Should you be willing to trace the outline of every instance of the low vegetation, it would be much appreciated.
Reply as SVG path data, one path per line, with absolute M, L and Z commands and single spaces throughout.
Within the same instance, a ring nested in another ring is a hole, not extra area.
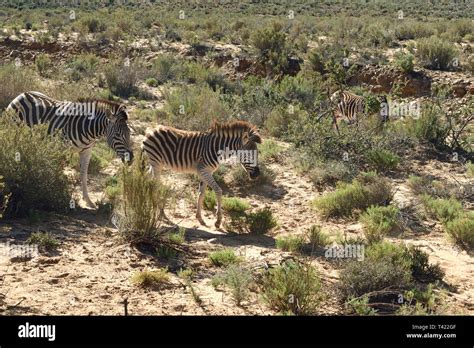
M 398 227 L 400 227 L 400 213 L 397 207 L 389 205 L 390 206 L 371 206 L 360 216 L 360 220 L 364 228 L 364 235 L 369 243 L 378 242 L 382 240 L 384 236 L 395 230 Z
M 212 252 L 209 255 L 209 259 L 213 265 L 217 266 L 218 267 L 226 267 L 232 264 L 235 264 L 241 262 L 241 257 L 237 256 L 234 251 L 233 249 L 227 248 L 228 249 L 224 249 Z
M 313 201 L 313 207 L 324 217 L 345 217 L 352 216 L 355 211 L 363 211 L 372 205 L 385 205 L 390 203 L 393 194 L 390 184 L 386 178 L 379 176 L 373 172 L 369 172 L 362 175 L 351 182 L 353 183 L 341 183 L 337 186 L 335 191 L 329 193 L 324 196 Z
M 169 272 L 165 269 L 159 269 L 155 270 L 149 270 L 137 272 L 132 276 L 131 282 L 135 285 L 141 287 L 154 289 L 158 289 L 169 283 Z
M 152 178 L 149 174 L 145 164 L 143 155 L 140 151 L 130 167 L 126 164 L 122 167 L 121 176 L 121 196 L 120 201 L 115 210 L 114 215 L 125 239 L 133 243 L 140 243 L 145 242 L 152 243 L 156 243 L 161 235 L 165 233 L 166 229 L 160 228 L 161 214 L 170 202 L 171 194 L 171 190 L 166 186 L 160 182 Z
M 52 251 L 56 250 L 60 243 L 51 233 L 45 232 L 33 232 L 29 237 L 27 240 L 27 243 L 37 245 L 40 251 Z
M 271 307 L 283 313 L 291 313 L 299 315 L 308 315 L 315 314 L 323 297 L 322 294 L 320 279 L 315 270 L 311 265 L 306 265 L 293 261 L 287 261 L 281 265 L 269 270 L 263 281 L 263 293 L 264 297 Z
M 4 207 L 6 217 L 26 216 L 35 210 L 66 212 L 70 209 L 71 193 L 72 186 L 69 178 L 64 173 L 69 153 L 69 149 L 59 136 L 48 136 L 47 126 L 36 126 L 32 129 L 23 123 L 19 123 L 8 115 L 0 115 L 0 146 L 2 150 L 0 154 L 0 172 L 3 176 L 4 188 L 9 195 L 8 206 Z

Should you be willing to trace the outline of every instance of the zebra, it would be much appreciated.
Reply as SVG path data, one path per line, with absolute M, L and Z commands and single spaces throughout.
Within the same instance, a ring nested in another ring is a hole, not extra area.
M 133 161 L 133 155 L 132 146 L 130 138 L 130 130 L 127 123 L 128 115 L 125 105 L 119 103 L 98 99 L 83 99 L 77 102 L 55 100 L 39 92 L 29 91 L 19 95 L 8 105 L 7 110 L 19 116 L 20 120 L 26 123 L 30 127 L 37 124 L 48 124 L 48 134 L 59 131 L 63 138 L 71 143 L 73 148 L 79 153 L 81 187 L 84 200 L 88 207 L 95 207 L 89 196 L 87 187 L 88 169 L 93 147 L 96 141 L 105 135 L 109 145 L 123 161 Z
M 330 99 L 332 103 L 337 105 L 336 109 L 334 122 L 335 122 L 337 126 L 337 119 L 342 118 L 346 118 L 347 123 L 350 124 L 357 123 L 358 119 L 361 115 L 365 114 L 367 106 L 365 98 L 363 97 L 347 91 L 340 90 L 332 94 Z M 388 121 L 388 104 L 386 96 L 382 95 L 377 97 L 381 107 L 381 112 L 380 112 L 383 121 Z
M 235 121 L 226 123 L 220 123 L 214 122 L 208 130 L 204 132 L 180 130 L 172 127 L 160 125 L 153 129 L 148 129 L 141 147 L 149 159 L 151 173 L 155 178 L 159 178 L 161 168 L 166 167 L 178 172 L 187 173 L 196 173 L 200 179 L 196 218 L 202 225 L 206 225 L 201 215 L 201 210 L 207 185 L 215 191 L 217 199 L 217 219 L 215 223 L 216 228 L 219 228 L 222 220 L 221 200 L 222 196 L 222 190 L 211 175 L 218 167 L 220 161 L 225 160 L 225 153 L 231 153 L 236 151 L 244 154 L 245 160 L 241 158 L 239 162 L 252 180 L 259 176 L 260 170 L 257 164 L 257 144 L 262 143 L 262 138 L 255 126 L 245 121 Z M 253 161 L 248 157 L 255 156 Z

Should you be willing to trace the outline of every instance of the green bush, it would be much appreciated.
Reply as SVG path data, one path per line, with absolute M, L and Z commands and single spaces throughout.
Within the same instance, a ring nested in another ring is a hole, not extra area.
M 37 70 L 40 75 L 41 76 L 45 77 L 47 76 L 50 69 L 51 69 L 52 63 L 50 56 L 47 54 L 40 54 L 35 57 L 35 65 Z
M 404 248 L 385 242 L 373 244 L 366 248 L 366 254 L 363 261 L 352 260 L 348 262 L 340 274 L 340 280 L 338 286 L 344 299 L 362 296 L 371 292 L 383 290 L 387 288 L 398 289 L 405 289 L 409 287 L 413 281 L 410 261 L 406 255 Z
M 196 130 L 202 131 L 207 130 L 214 119 L 218 121 L 224 121 L 228 119 L 229 115 L 229 111 L 224 103 L 220 100 L 220 93 L 212 91 L 208 86 L 190 86 L 186 85 L 172 92 L 165 92 L 164 97 L 166 102 L 165 109 L 169 117 L 168 122 L 174 126 L 181 129 Z
M 149 243 L 153 244 L 157 242 L 159 237 L 166 231 L 158 227 L 161 220 L 161 212 L 169 205 L 171 196 L 171 190 L 166 186 L 149 175 L 144 156 L 141 150 L 129 167 L 126 163 L 121 170 L 121 196 L 114 212 L 120 230 L 126 240 L 135 243 Z
M 226 211 L 232 213 L 243 213 L 250 208 L 250 205 L 245 201 L 241 199 L 237 198 L 223 197 L 222 204 L 222 208 Z
M 89 78 L 94 77 L 96 71 L 99 64 L 99 59 L 96 55 L 92 54 L 81 54 L 74 57 L 67 65 L 68 67 L 67 74 L 70 80 L 77 82 L 78 81 L 85 77 Z
M 421 39 L 417 41 L 417 48 L 416 55 L 422 65 L 427 68 L 439 70 L 447 70 L 453 67 L 453 60 L 458 54 L 456 47 L 451 42 L 445 41 L 439 38 L 432 36 L 432 37 Z
M 410 134 L 422 141 L 431 143 L 437 146 L 443 145 L 449 133 L 449 129 L 444 120 L 444 112 L 438 107 L 432 104 L 425 104 L 422 110 L 419 118 L 409 118 L 407 121 L 406 126 Z
M 363 211 L 371 205 L 387 205 L 392 199 L 393 194 L 390 184 L 387 179 L 378 176 L 372 172 L 364 174 L 358 178 L 354 179 L 352 183 L 341 183 L 337 186 L 335 191 L 331 192 L 320 198 L 315 199 L 312 204 L 324 217 L 338 217 L 351 216 L 355 210 L 359 210 Z
M 147 78 L 145 82 L 148 86 L 152 87 L 156 87 L 160 84 L 158 82 L 155 78 Z
M 473 178 L 474 178 L 474 163 L 473 163 L 469 161 L 470 162 L 467 162 L 466 166 L 467 170 L 466 172 L 468 177 Z
M 24 66 L 16 67 L 13 65 L 0 65 L 0 84 L 2 87 L 0 90 L 0 110 L 6 109 L 10 102 L 20 94 L 26 91 L 35 90 L 40 90 L 40 84 L 36 75 L 35 72 Z
M 257 30 L 252 37 L 252 44 L 257 50 L 260 61 L 266 68 L 267 75 L 277 75 L 283 73 L 288 66 L 289 45 L 286 40 L 286 36 L 283 27 L 280 23 L 274 22 L 267 27 Z
M 435 314 L 436 300 L 436 296 L 433 290 L 432 284 L 429 284 L 426 288 L 426 290 L 415 287 L 412 289 L 408 290 L 403 293 L 404 302 L 396 312 L 397 315 L 412 315 L 424 315 Z
M 409 73 L 413 72 L 414 68 L 414 56 L 410 53 L 406 53 L 398 52 L 394 57 L 394 62 L 395 66 L 399 68 L 404 72 Z
M 315 313 L 322 299 L 320 279 L 315 270 L 311 265 L 303 265 L 294 261 L 287 261 L 281 265 L 269 270 L 263 281 L 263 296 L 272 308 L 281 312 L 291 312 L 298 315 L 310 315 Z
M 27 243 L 32 244 L 36 244 L 40 250 L 47 251 L 51 251 L 56 250 L 59 245 L 59 241 L 50 233 L 46 232 L 33 232 L 29 237 L 27 240 Z
M 203 203 L 204 208 L 211 211 L 215 209 L 217 203 L 217 199 L 216 195 L 214 191 L 210 189 L 206 189 L 206 190 Z
M 71 197 L 71 182 L 64 173 L 70 149 L 59 136 L 48 135 L 47 125 L 41 125 L 30 128 L 26 124 L 18 122 L 8 115 L 4 113 L 0 118 L 0 170 L 3 177 L 7 192 L 11 194 L 6 212 L 6 217 L 24 216 L 32 210 L 41 210 L 65 212 L 69 209 Z
M 233 249 L 227 248 L 225 249 L 224 249 L 212 252 L 209 255 L 209 259 L 213 265 L 217 266 L 218 267 L 226 267 L 232 264 L 239 263 L 242 261 L 240 257 L 236 255 Z
M 157 269 L 159 270 L 137 272 L 133 275 L 131 280 L 132 284 L 139 286 L 139 287 L 152 288 L 158 289 L 169 283 L 169 272 L 165 269 Z
M 285 76 L 280 83 L 277 90 L 280 97 L 288 104 L 301 105 L 304 110 L 312 110 L 315 102 L 319 99 L 321 93 L 320 86 L 323 82 L 313 75 L 312 77 L 309 71 L 301 71 L 295 76 Z
M 276 141 L 269 139 L 270 140 L 265 140 L 263 143 L 258 146 L 259 157 L 259 161 L 264 162 L 266 162 L 277 161 L 284 150 L 283 146 L 279 145 Z
M 400 161 L 400 157 L 392 152 L 388 150 L 380 149 L 375 149 L 368 152 L 367 157 L 369 164 L 375 169 L 380 172 L 382 172 L 395 169 Z
M 370 243 L 381 241 L 383 237 L 395 229 L 400 225 L 400 213 L 398 208 L 390 205 L 391 206 L 371 206 L 360 216 L 360 220 L 364 228 L 364 233 L 367 240 Z
M 284 237 L 278 238 L 276 240 L 276 246 L 277 248 L 282 250 L 283 251 L 296 252 L 294 253 L 300 252 L 303 250 L 305 243 L 305 238 L 301 236 L 288 236 Z
M 268 208 L 264 208 L 248 214 L 246 220 L 247 218 L 248 229 L 251 233 L 260 234 L 265 234 L 273 228 L 277 226 L 277 220 L 273 216 L 272 211 Z
M 452 220 L 446 223 L 445 229 L 449 236 L 453 239 L 455 243 L 468 250 L 474 249 L 474 215 L 472 212 L 469 214 L 467 213 L 455 218 Z
M 107 25 L 106 24 L 101 17 L 93 16 L 85 16 L 80 19 L 79 25 L 88 33 L 96 33 L 103 32 L 107 29 Z
M 408 185 L 415 194 L 423 194 L 432 193 L 431 184 L 431 180 L 425 177 L 420 177 L 412 175 L 410 175 L 408 179 Z
M 280 101 L 280 97 L 275 88 L 275 84 L 268 80 L 251 75 L 244 79 L 242 86 L 243 88 L 243 93 L 240 98 L 236 98 L 235 108 L 245 115 L 246 119 L 259 127 L 263 126 L 267 121 L 273 109 Z M 278 123 L 275 122 L 277 127 Z
M 185 241 L 185 237 L 186 229 L 182 227 L 181 227 L 177 230 L 179 231 L 171 232 L 168 234 L 168 238 L 172 243 L 179 244 L 183 244 Z
M 105 186 L 105 194 L 107 198 L 111 203 L 115 205 L 118 201 L 120 199 L 121 193 L 121 189 L 117 176 L 109 176 L 107 180 Z
M 395 37 L 399 40 L 410 40 L 430 37 L 430 36 L 435 34 L 435 29 L 428 23 L 419 22 L 403 20 L 403 22 L 395 28 Z
M 251 271 L 247 268 L 243 266 L 232 264 L 230 264 L 224 271 L 220 273 L 213 277 L 212 282 L 215 288 L 216 287 L 223 284 L 230 288 L 232 292 L 232 296 L 238 306 L 240 306 L 242 301 L 248 298 L 250 285 L 251 285 L 253 280 Z
M 295 123 L 300 119 L 306 117 L 307 112 L 301 109 L 299 105 L 293 106 L 289 106 L 279 105 L 272 110 L 268 116 L 264 124 L 270 135 L 277 137 L 283 137 L 287 134 L 290 124 Z
M 342 161 L 336 161 L 331 160 L 321 163 L 311 163 L 312 168 L 310 168 L 308 174 L 313 184 L 319 187 L 324 187 L 325 185 L 329 185 L 333 186 L 340 181 L 346 181 L 350 179 L 353 175 L 353 169 L 348 165 Z
M 115 95 L 120 97 L 127 98 L 140 95 L 140 91 L 137 86 L 142 73 L 142 68 L 137 62 L 129 62 L 129 65 L 124 62 L 117 61 L 108 65 L 107 65 L 104 72 L 107 85 L 111 92 Z
M 451 221 L 458 217 L 462 214 L 462 204 L 454 198 L 445 199 L 441 198 L 434 198 L 426 194 L 421 195 L 421 200 L 425 207 L 425 208 L 429 215 L 444 223 Z
M 177 79 L 180 73 L 181 65 L 176 58 L 170 55 L 161 55 L 153 61 L 151 70 L 152 76 L 158 84 L 163 84 L 169 81 L 173 81 L 173 80 Z
M 438 264 L 429 264 L 429 257 L 427 253 L 423 251 L 418 247 L 414 246 L 410 246 L 405 249 L 405 253 L 410 260 L 412 276 L 417 280 L 423 282 L 431 282 L 443 279 L 444 273 Z
M 316 225 L 312 225 L 308 231 L 308 235 L 310 243 L 313 248 L 320 247 L 326 247 L 330 242 L 330 237 L 327 233 L 323 232 L 320 226 Z

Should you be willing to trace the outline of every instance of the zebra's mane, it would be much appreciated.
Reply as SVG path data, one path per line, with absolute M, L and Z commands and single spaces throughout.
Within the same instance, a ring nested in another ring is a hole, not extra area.
M 80 98 L 79 97 L 78 102 L 85 103 L 89 102 L 92 103 L 96 103 L 97 108 L 105 109 L 110 111 L 114 114 L 120 110 L 121 108 L 125 108 L 125 105 L 121 103 L 113 101 L 103 99 L 85 98 Z
M 262 139 L 256 126 L 246 121 L 232 121 L 224 123 L 221 123 L 214 121 L 211 126 L 208 132 L 213 133 L 215 132 L 227 134 L 232 133 L 248 132 L 250 137 L 254 139 L 251 139 L 256 142 L 261 143 Z

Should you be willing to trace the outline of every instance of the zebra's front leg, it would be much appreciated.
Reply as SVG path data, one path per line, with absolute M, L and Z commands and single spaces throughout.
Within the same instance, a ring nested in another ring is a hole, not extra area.
M 161 165 L 156 163 L 157 162 L 151 162 L 149 168 L 149 173 L 152 177 L 155 180 L 159 182 L 160 182 L 161 178 Z M 164 207 L 161 207 L 160 210 L 160 218 L 167 220 L 169 220 L 166 215 L 164 209 Z
M 87 207 L 95 208 L 95 205 L 91 200 L 88 193 L 87 183 L 88 175 L 88 168 L 90 160 L 92 153 L 92 148 L 89 148 L 84 150 L 79 153 L 80 157 L 80 170 L 81 186 L 82 190 L 83 198 L 86 203 Z
M 202 217 L 201 212 L 207 186 L 207 185 L 204 181 L 200 181 L 199 191 L 199 195 L 197 203 L 197 210 L 196 217 L 200 223 L 201 224 L 205 226 L 207 226 Z
M 216 229 L 220 227 L 222 220 L 222 190 L 219 186 L 214 179 L 212 175 L 212 171 L 208 168 L 202 167 L 198 167 L 198 173 L 201 179 L 204 183 L 208 185 L 215 191 L 217 200 L 217 219 L 215 225 Z M 200 199 L 203 195 L 202 199 L 204 198 L 204 194 L 205 190 L 200 192 Z M 199 205 L 199 199 L 198 202 Z M 200 208 L 199 211 L 200 213 Z

